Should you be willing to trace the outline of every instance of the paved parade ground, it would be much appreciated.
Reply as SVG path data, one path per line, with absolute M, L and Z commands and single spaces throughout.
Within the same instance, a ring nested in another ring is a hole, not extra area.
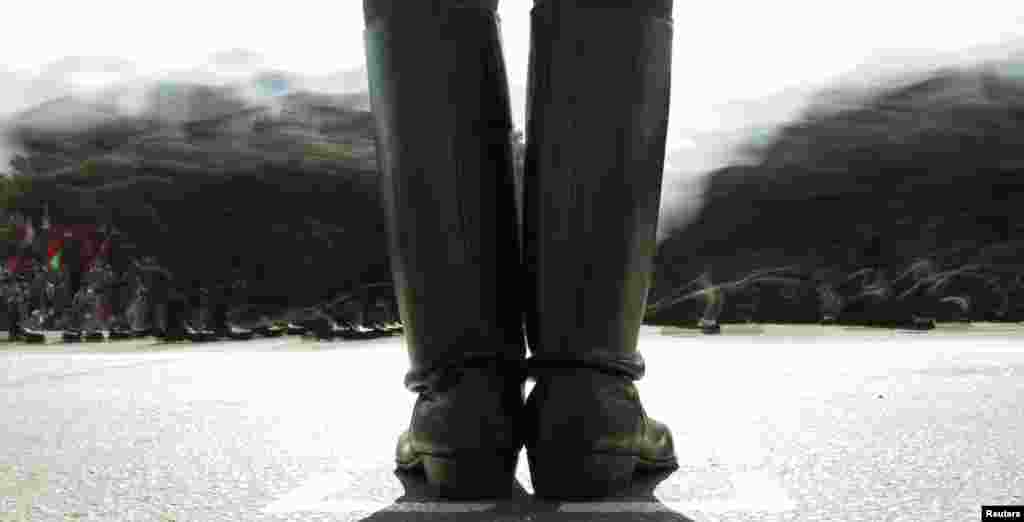
M 160 344 L 152 340 L 63 345 L 54 337 L 47 346 L 0 344 L 0 520 L 66 521 L 75 520 L 187 522 L 309 520 L 639 520 L 978 521 L 981 504 L 1024 504 L 1024 327 L 978 323 L 971 327 L 944 326 L 927 333 L 812 326 L 725 327 L 722 336 L 708 336 L 690 331 L 645 327 L 640 338 L 649 373 L 637 383 L 646 411 L 672 428 L 682 468 L 639 488 L 631 497 L 591 503 L 546 503 L 533 500 L 524 455 L 518 473 L 523 495 L 498 502 L 440 503 L 417 498 L 422 484 L 394 474 L 393 455 L 396 437 L 407 425 L 415 396 L 401 386 L 407 363 L 401 337 L 364 341 L 319 342 L 295 337 L 200 344 Z

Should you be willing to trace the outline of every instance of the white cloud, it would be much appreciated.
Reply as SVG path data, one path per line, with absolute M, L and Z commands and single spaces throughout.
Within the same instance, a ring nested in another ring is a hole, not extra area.
M 118 83 L 124 80 L 124 75 L 115 72 L 93 71 L 82 71 L 70 74 L 68 79 L 70 83 L 77 87 L 84 89 L 93 89 Z
M 968 4 L 955 2 L 864 0 L 838 11 L 830 4 L 807 0 L 684 2 L 677 0 L 674 8 L 673 83 L 669 142 L 673 143 L 696 132 L 721 131 L 763 122 L 772 110 L 736 110 L 735 100 L 756 100 L 792 87 L 802 89 L 823 85 L 852 70 L 864 76 L 901 56 L 898 67 L 920 66 L 954 58 L 970 47 L 1024 36 L 1016 4 L 997 0 L 976 0 Z M 124 0 L 93 2 L 61 2 L 58 10 L 50 1 L 6 2 L 4 9 L 5 27 L 0 33 L 0 62 L 6 69 L 38 74 L 46 65 L 69 55 L 114 56 L 136 63 L 139 78 L 172 75 L 242 81 L 257 69 L 277 69 L 312 76 L 360 68 L 364 63 L 362 2 L 260 2 L 189 0 L 157 4 Z M 532 0 L 500 0 L 499 12 L 515 122 L 521 128 L 524 124 Z M 0 86 L 0 115 L 12 105 L 38 103 L 33 94 L 45 91 L 36 85 L 29 94 L 8 86 Z M 71 80 L 84 88 L 99 88 L 109 80 L 97 71 L 83 70 Z

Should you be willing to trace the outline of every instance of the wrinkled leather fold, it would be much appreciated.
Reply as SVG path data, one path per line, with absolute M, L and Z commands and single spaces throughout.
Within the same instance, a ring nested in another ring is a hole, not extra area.
M 465 353 L 462 358 L 451 360 L 448 364 L 437 367 L 415 367 L 406 374 L 404 382 L 407 389 L 419 393 L 432 393 L 445 391 L 457 384 L 462 373 L 468 369 L 491 369 L 493 374 L 500 376 L 508 382 L 523 383 L 527 376 L 527 365 L 525 360 L 491 352 Z
M 537 380 L 542 377 L 574 371 L 580 369 L 590 369 L 614 375 L 627 377 L 632 380 L 639 380 L 645 373 L 645 361 L 638 351 L 620 353 L 605 351 L 591 351 L 586 353 L 573 354 L 568 356 L 559 353 L 548 355 L 541 354 L 532 356 L 526 361 L 525 370 L 527 377 Z

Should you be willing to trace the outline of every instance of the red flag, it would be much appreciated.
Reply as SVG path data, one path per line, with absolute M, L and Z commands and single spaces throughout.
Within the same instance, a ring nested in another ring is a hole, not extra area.
M 91 268 L 92 264 L 100 249 L 96 235 L 98 230 L 97 226 L 93 224 L 77 224 L 71 225 L 51 224 L 48 245 L 48 256 L 52 268 L 56 270 L 62 268 L 63 259 L 56 259 L 62 251 L 66 241 L 71 240 L 81 241 L 81 265 L 79 269 L 87 271 Z
M 48 241 L 47 255 L 48 263 L 52 270 L 59 270 L 62 268 L 61 261 L 58 257 L 63 250 L 64 240 L 62 233 L 57 235 L 51 235 Z

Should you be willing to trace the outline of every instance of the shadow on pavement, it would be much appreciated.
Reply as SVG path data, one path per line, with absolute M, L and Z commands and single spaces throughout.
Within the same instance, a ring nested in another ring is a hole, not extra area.
M 528 520 L 532 522 L 601 521 L 693 522 L 690 518 L 669 509 L 654 496 L 655 487 L 671 475 L 671 471 L 635 477 L 631 489 L 613 497 L 587 502 L 560 502 L 544 500 L 531 495 L 516 481 L 510 485 L 508 494 L 499 498 L 474 501 L 437 501 L 422 473 L 396 471 L 395 474 L 402 483 L 405 493 L 390 506 L 365 518 L 360 522 L 439 521 L 509 521 Z

